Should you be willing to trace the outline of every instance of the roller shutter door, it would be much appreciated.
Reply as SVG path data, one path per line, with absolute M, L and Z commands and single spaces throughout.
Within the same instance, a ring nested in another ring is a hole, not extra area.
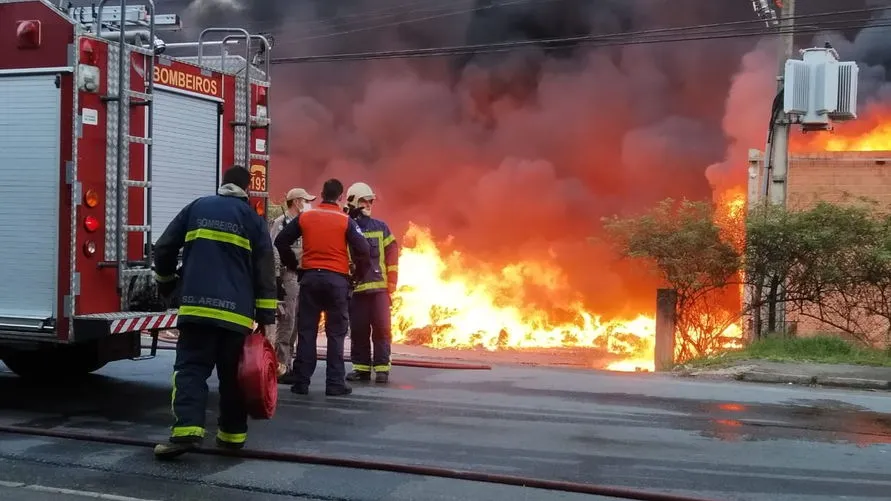
M 216 193 L 219 168 L 219 117 L 217 102 L 181 94 L 156 89 L 154 97 L 154 112 L 151 211 L 153 242 L 157 240 L 180 210 L 194 199 Z
M 61 105 L 60 92 L 55 83 L 56 75 L 0 76 L 0 215 L 0 325 L 21 324 L 15 319 L 45 319 L 56 316 L 59 232 L 60 132 Z

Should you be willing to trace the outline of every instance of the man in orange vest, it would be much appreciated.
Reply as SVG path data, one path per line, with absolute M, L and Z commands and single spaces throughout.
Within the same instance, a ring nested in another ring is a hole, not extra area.
M 357 223 L 344 213 L 339 203 L 344 191 L 342 183 L 336 179 L 329 179 L 324 184 L 318 209 L 302 213 L 285 226 L 274 240 L 283 267 L 300 276 L 300 287 L 298 300 L 296 357 L 293 365 L 294 383 L 290 391 L 297 394 L 308 394 L 310 381 L 316 367 L 318 327 L 322 311 L 326 317 L 325 328 L 327 343 L 326 396 L 339 396 L 351 394 L 353 389 L 345 381 L 344 344 L 349 324 L 349 301 L 355 277 L 363 277 L 371 268 L 370 247 Z M 303 240 L 303 263 L 299 263 L 291 247 L 301 236 Z M 351 273 L 351 260 L 356 269 Z

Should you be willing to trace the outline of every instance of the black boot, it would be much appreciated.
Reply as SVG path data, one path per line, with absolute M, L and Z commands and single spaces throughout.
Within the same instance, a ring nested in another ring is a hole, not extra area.
M 184 454 L 197 448 L 201 441 L 200 438 L 178 438 L 171 438 L 170 443 L 158 444 L 154 447 L 153 453 L 157 460 L 169 460 L 174 459 Z
M 346 377 L 346 381 L 357 382 L 367 382 L 371 380 L 371 373 L 366 371 L 351 371 Z
M 216 438 L 216 444 L 219 448 L 231 450 L 239 450 L 244 448 L 245 444 L 244 442 L 237 443 L 233 442 L 224 441 L 219 438 Z
M 345 384 L 344 386 L 326 387 L 326 396 L 344 396 L 352 394 L 352 388 L 348 385 Z
M 377 372 L 375 375 L 375 383 L 380 384 L 387 384 L 389 381 L 389 372 Z
M 296 384 L 296 376 L 291 370 L 282 375 L 278 377 L 278 384 L 283 385 L 292 385 Z

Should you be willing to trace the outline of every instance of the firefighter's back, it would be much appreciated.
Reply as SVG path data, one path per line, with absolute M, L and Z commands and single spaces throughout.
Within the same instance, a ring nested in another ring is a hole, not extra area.
M 169 284 L 177 279 L 172 276 L 179 248 L 183 248 L 183 264 L 181 273 L 182 291 L 177 325 L 180 331 L 174 366 L 173 408 L 176 421 L 172 429 L 170 443 L 157 445 L 154 452 L 158 458 L 171 458 L 193 448 L 204 436 L 207 393 L 206 381 L 216 366 L 220 384 L 220 415 L 217 442 L 226 447 L 242 447 L 246 439 L 247 413 L 243 396 L 239 391 L 238 368 L 246 333 L 253 329 L 254 319 L 261 326 L 273 324 L 276 305 L 271 243 L 266 224 L 248 205 L 249 174 L 243 167 L 233 167 L 226 171 L 217 196 L 199 198 L 179 212 L 156 244 L 155 265 L 159 282 Z
M 241 197 L 223 194 L 200 198 L 194 202 L 188 212 L 187 230 L 183 248 L 182 295 L 180 311 L 180 322 L 197 323 L 209 323 L 235 330 L 248 330 L 252 327 L 255 306 L 253 252 L 258 250 L 254 246 L 267 240 L 264 222 Z

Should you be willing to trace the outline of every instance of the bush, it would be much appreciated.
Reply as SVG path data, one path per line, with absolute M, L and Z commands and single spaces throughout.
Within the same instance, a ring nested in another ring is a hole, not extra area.
M 728 346 L 721 333 L 744 314 L 751 314 L 753 337 L 760 340 L 767 332 L 783 331 L 777 320 L 780 306 L 801 318 L 810 318 L 847 335 L 865 345 L 872 345 L 879 335 L 891 347 L 891 215 L 879 213 L 875 204 L 865 200 L 842 204 L 821 202 L 809 208 L 794 210 L 773 206 L 758 207 L 746 216 L 744 248 L 718 223 L 712 203 L 683 200 L 678 202 L 669 199 L 662 202 L 644 215 L 627 218 L 614 217 L 606 220 L 605 227 L 623 256 L 646 260 L 661 277 L 664 284 L 678 291 L 678 361 L 702 356 Z M 751 293 L 738 311 L 727 311 L 727 301 L 720 302 L 721 295 L 739 295 L 739 284 L 746 285 Z M 842 345 L 823 338 L 803 341 L 802 349 L 841 349 Z
M 871 343 L 877 317 L 891 322 L 891 308 L 886 298 L 891 298 L 891 220 L 875 212 L 874 204 L 861 202 L 844 205 L 821 202 L 806 210 L 790 210 L 773 206 L 761 207 L 748 217 L 744 271 L 753 294 L 748 307 L 753 314 L 753 328 L 756 339 L 764 333 L 783 330 L 777 322 L 778 304 L 785 303 L 786 310 L 804 318 L 810 318 L 848 334 L 864 343 Z M 767 317 L 765 323 L 760 319 L 765 312 Z
M 736 282 L 741 265 L 740 256 L 735 247 L 722 236 L 722 230 L 716 223 L 714 208 L 710 203 L 685 200 L 677 201 L 668 198 L 641 216 L 626 218 L 613 217 L 605 220 L 605 228 L 623 256 L 643 259 L 649 263 L 667 286 L 677 291 L 677 329 L 676 358 L 682 361 L 724 348 L 729 342 L 722 336 L 727 327 L 738 320 L 738 312 L 728 312 L 719 306 L 724 290 Z

